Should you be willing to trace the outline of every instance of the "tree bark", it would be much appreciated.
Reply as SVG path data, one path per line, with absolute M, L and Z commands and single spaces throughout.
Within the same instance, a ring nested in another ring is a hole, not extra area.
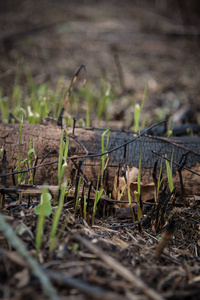
M 179 163 L 182 155 L 186 153 L 188 149 L 193 150 L 188 155 L 186 162 L 186 167 L 196 172 L 200 172 L 200 158 L 199 154 L 200 150 L 200 137 L 196 137 L 190 138 L 186 137 L 180 138 L 151 138 L 142 136 L 141 141 L 137 139 L 129 144 L 118 149 L 110 153 L 107 167 L 104 174 L 104 187 L 107 192 L 112 192 L 119 166 L 125 164 L 131 168 L 133 167 L 138 168 L 140 155 L 140 148 L 142 155 L 142 182 L 144 186 L 153 182 L 152 173 L 156 161 L 158 161 L 157 174 L 159 174 L 161 158 L 153 153 L 153 150 L 162 155 L 166 155 L 170 159 L 173 152 L 173 162 Z M 24 124 L 22 129 L 21 146 L 21 161 L 27 157 L 31 138 L 35 141 L 35 150 L 38 157 L 38 165 L 44 158 L 48 154 L 43 163 L 52 162 L 58 160 L 61 131 L 60 127 L 56 126 L 32 125 Z M 101 154 L 101 136 L 104 130 L 98 129 L 89 130 L 78 128 L 75 129 L 75 135 L 72 135 L 72 128 L 65 128 L 69 136 L 69 152 L 70 156 L 79 155 L 86 155 L 86 148 L 89 154 Z M 18 163 L 19 133 L 20 129 L 20 125 L 12 125 L 0 124 L 0 147 L 3 146 L 6 152 L 6 170 L 3 168 L 2 155 L 1 153 L 0 174 L 3 172 L 10 173 L 17 167 Z M 35 177 L 34 184 L 40 184 L 47 183 L 51 185 L 57 185 L 57 163 L 37 168 Z M 101 156 L 93 157 L 88 156 L 84 159 L 82 170 L 88 181 L 93 181 L 94 185 L 100 173 L 101 160 Z M 188 171 L 182 170 L 185 194 L 200 195 L 200 177 Z M 133 134 L 129 132 L 111 131 L 108 146 L 108 150 L 113 149 L 133 139 Z M 75 168 L 74 163 L 79 164 L 80 158 L 72 160 L 68 158 L 68 167 L 66 173 L 67 178 L 72 177 Z M 173 166 L 174 183 L 176 187 L 176 191 L 180 191 L 180 182 L 176 170 L 176 165 Z M 6 182 L 6 186 L 13 185 L 13 181 L 12 176 L 8 176 Z M 163 175 L 166 179 L 165 163 L 163 158 Z M 172 144 L 176 142 L 177 146 Z M 15 178 L 17 181 L 17 174 Z

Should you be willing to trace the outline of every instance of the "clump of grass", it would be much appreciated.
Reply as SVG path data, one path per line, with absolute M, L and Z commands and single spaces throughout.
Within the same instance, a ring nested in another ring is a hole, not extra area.
M 20 71 L 17 73 L 12 93 L 12 95 L 7 97 L 3 97 L 3 91 L 0 89 L 0 97 L 1 119 L 7 124 L 9 120 L 9 114 L 12 113 L 15 118 L 19 120 L 22 107 L 24 111 L 24 120 L 28 120 L 29 123 L 34 124 L 39 122 L 43 118 L 49 116 L 56 120 L 62 107 L 66 94 L 68 90 L 65 78 L 60 77 L 55 90 L 51 88 L 47 82 L 39 85 L 35 83 L 29 67 L 26 62 L 24 66 L 26 80 L 27 82 L 26 88 L 22 88 L 19 83 L 20 81 Z M 64 118 L 67 126 L 73 126 L 73 117 L 77 118 L 77 124 L 88 127 L 91 126 L 91 118 L 94 117 L 93 111 L 97 111 L 97 117 L 98 123 L 103 116 L 106 121 L 109 117 L 109 107 L 113 99 L 116 99 L 116 93 L 111 90 L 111 85 L 102 78 L 99 86 L 94 85 L 89 81 L 86 86 L 78 88 L 71 94 L 68 109 L 68 114 L 65 113 Z M 13 105 L 11 110 L 9 106 L 10 102 Z
M 21 138 L 22 126 L 23 122 L 21 122 L 20 126 L 19 141 L 18 160 L 18 167 L 14 170 L 18 169 L 19 172 L 21 171 L 21 166 L 25 165 L 27 169 L 31 169 L 29 168 L 33 167 L 34 163 L 37 158 L 37 156 L 34 148 L 35 146 L 34 139 L 32 138 L 31 137 L 29 150 L 27 154 L 27 158 L 25 158 L 21 163 Z M 34 172 L 33 170 L 29 170 L 28 173 L 28 184 L 33 184 L 33 180 Z M 25 173 L 20 173 L 18 175 L 18 184 L 22 184 L 25 183 Z
M 67 166 L 67 160 L 69 140 L 66 130 L 63 130 L 61 134 L 60 143 L 59 155 L 58 164 L 58 207 L 55 212 L 53 218 L 50 235 L 50 244 L 49 251 L 52 252 L 55 246 L 56 236 L 59 220 L 62 210 L 65 197 L 67 193 L 66 189 L 70 187 L 71 183 L 69 179 L 62 184 L 63 177 Z M 50 215 L 52 213 L 52 209 L 51 202 L 52 198 L 46 186 L 44 186 L 41 197 L 40 204 L 35 207 L 35 212 L 38 216 L 37 226 L 36 241 L 36 247 L 37 253 L 39 253 L 43 234 L 44 223 L 45 217 Z M 57 201 L 57 196 L 55 196 L 55 197 Z M 63 140 L 65 136 L 65 141 Z

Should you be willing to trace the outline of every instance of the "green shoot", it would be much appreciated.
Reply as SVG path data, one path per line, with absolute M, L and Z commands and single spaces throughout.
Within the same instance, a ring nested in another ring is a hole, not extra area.
M 50 194 L 45 186 L 44 185 L 43 189 L 40 199 L 40 203 L 35 207 L 34 211 L 36 215 L 39 215 L 43 213 L 43 207 L 44 209 L 44 214 L 45 216 L 49 216 L 52 212 L 52 208 L 50 200 L 51 201 L 52 199 L 51 194 Z
M 87 215 L 86 217 L 87 209 L 87 202 L 86 195 L 84 195 L 84 206 L 83 213 L 83 217 L 86 221 L 86 219 Z
M 63 184 L 62 183 L 60 196 L 59 198 L 58 207 L 55 212 L 53 217 L 53 221 L 51 229 L 50 238 L 50 246 L 49 251 L 52 252 L 55 247 L 56 238 L 55 237 L 57 231 L 58 225 L 58 224 L 62 210 L 65 197 L 66 193 L 67 182 Z M 68 186 L 70 187 L 70 183 Z
M 2 118 L 1 122 L 3 119 L 4 123 L 8 123 L 8 102 L 9 104 L 8 99 L 7 97 L 3 97 L 2 95 L 2 91 L 0 88 L 0 101 L 1 117 Z
M 94 224 L 94 220 L 96 213 L 97 209 L 97 205 L 104 190 L 102 189 L 99 190 L 101 191 L 96 191 L 95 199 L 93 208 L 92 217 L 92 227 Z
M 39 113 L 35 112 L 34 114 L 32 111 L 31 106 L 27 106 L 27 110 L 28 120 L 29 124 L 35 124 L 39 122 L 40 121 L 40 117 Z
M 60 191 L 61 185 L 61 184 L 65 171 L 67 167 L 67 161 L 68 149 L 69 141 L 68 136 L 66 130 L 63 130 L 61 135 L 60 142 L 59 160 L 58 161 L 58 188 Z M 63 141 L 64 134 L 65 134 L 66 140 L 66 142 Z M 63 162 L 64 159 L 64 164 Z
M 99 99 L 98 103 L 97 116 L 98 123 L 99 123 L 104 111 L 105 111 L 106 107 L 107 107 L 107 103 L 110 97 L 111 87 L 111 85 L 109 84 L 107 84 L 107 87 L 102 100 L 100 101 Z
M 119 202 L 121 200 L 121 196 L 122 197 L 127 186 L 127 184 L 125 184 L 118 198 Z
M 139 128 L 139 123 L 141 111 L 141 108 L 139 104 L 137 103 L 136 102 L 134 109 L 134 132 L 137 132 Z
M 168 137 L 172 136 L 173 128 L 173 119 L 171 116 L 168 121 L 167 136 Z
M 146 97 L 147 91 L 147 84 L 146 84 L 144 92 L 142 101 L 141 106 L 137 103 L 135 104 L 134 111 L 134 132 L 137 132 L 139 129 L 140 116 L 143 108 Z
M 33 165 L 34 160 L 37 158 L 34 147 L 35 144 L 33 138 L 31 138 L 30 143 L 30 148 L 28 152 L 28 157 L 26 158 L 21 162 L 20 163 L 20 170 L 22 165 L 23 166 L 25 164 L 27 169 L 29 169 L 34 166 Z M 28 184 L 33 184 L 33 172 L 31 169 L 28 173 Z M 21 175 L 20 180 L 20 184 L 22 184 L 22 182 L 25 182 L 25 174 L 18 174 Z M 18 167 L 15 168 L 15 172 L 18 168 L 19 171 L 19 161 L 18 163 Z M 19 158 L 19 155 L 18 156 Z
M 75 207 L 74 211 L 74 215 L 76 215 L 77 208 L 79 201 L 79 195 L 81 180 L 81 175 L 79 178 L 77 191 L 76 198 Z
M 167 173 L 168 181 L 170 192 L 172 192 L 174 188 L 173 179 L 172 169 L 173 155 L 173 151 L 171 156 L 171 160 L 170 164 L 168 160 L 165 160 L 166 164 Z
M 106 152 L 107 150 L 108 145 L 109 141 L 109 138 L 110 130 L 108 129 L 104 131 L 102 135 L 102 139 L 101 143 L 102 153 Z M 103 181 L 103 176 L 105 169 L 105 163 L 106 155 L 102 155 L 101 160 L 101 166 L 102 170 L 101 168 L 102 175 L 101 173 L 102 179 Z M 106 147 L 104 143 L 104 138 L 107 133 Z
M 16 107 L 18 107 L 18 109 L 22 107 L 23 107 L 22 98 L 23 90 L 22 92 L 22 87 L 21 87 L 17 84 L 16 84 L 13 89 L 12 98 L 12 99 L 13 104 L 16 103 L 15 106 Z
M 36 159 L 37 158 L 34 147 L 35 145 L 33 138 L 31 138 L 30 143 L 30 148 L 28 152 L 28 161 L 27 159 L 28 168 L 31 168 L 33 165 L 33 159 Z M 30 169 L 29 174 L 28 184 L 33 184 L 33 173 Z
M 128 176 L 127 180 L 128 192 L 128 196 L 129 206 L 131 213 L 133 221 L 133 222 L 137 221 L 135 219 L 135 216 L 133 210 L 131 198 L 130 188 L 129 175 L 129 168 L 127 165 Z
M 162 176 L 161 177 L 162 173 L 162 161 L 163 163 L 162 159 L 161 157 L 161 161 L 159 174 L 157 186 L 156 197 L 158 203 L 159 191 L 163 181 L 163 178 L 161 178 Z
M 29 64 L 24 64 L 24 69 L 27 82 L 27 84 L 28 88 L 31 93 L 35 93 L 36 89 L 35 83 L 30 69 L 28 65 Z
M 87 104 L 86 115 L 86 127 L 89 127 L 90 125 L 90 104 L 88 100 Z
M 140 206 L 141 190 L 141 173 L 142 157 L 142 149 L 141 136 L 140 138 L 140 157 L 139 161 L 138 176 L 138 181 L 137 179 L 138 183 L 138 189 L 135 193 L 137 200 L 137 207 L 138 217 L 138 221 L 140 221 L 142 216 L 141 206 Z
M 22 132 L 23 120 L 23 115 L 20 123 L 19 141 L 18 154 L 18 172 L 22 171 L 21 170 L 21 136 Z M 21 183 L 22 177 L 22 173 L 19 173 L 18 176 L 18 185 L 22 184 Z
M 36 248 L 37 254 L 38 256 L 41 246 L 43 233 L 44 227 L 45 216 L 47 216 L 51 214 L 52 210 L 52 208 L 50 204 L 51 197 L 46 186 L 44 186 L 43 189 L 41 196 L 41 201 L 38 209 L 38 205 L 36 208 L 35 206 L 35 213 L 38 214 L 37 228 L 36 233 Z

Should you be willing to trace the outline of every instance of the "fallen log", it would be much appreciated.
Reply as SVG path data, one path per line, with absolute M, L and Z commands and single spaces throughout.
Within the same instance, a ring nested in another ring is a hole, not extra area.
M 142 136 L 141 140 L 134 138 L 132 132 L 115 131 L 111 131 L 109 139 L 108 150 L 109 160 L 104 175 L 103 185 L 107 192 L 113 192 L 114 186 L 114 181 L 117 185 L 117 174 L 119 174 L 119 165 L 127 164 L 131 170 L 138 168 L 140 155 L 140 149 L 142 149 L 142 183 L 144 187 L 153 184 L 152 174 L 156 161 L 158 161 L 157 174 L 159 174 L 161 158 L 152 151 L 164 156 L 165 154 L 170 159 L 173 152 L 173 173 L 176 190 L 180 192 L 180 181 L 176 169 L 182 155 L 190 151 L 187 157 L 186 163 L 184 167 L 190 169 L 193 173 L 185 169 L 182 172 L 185 194 L 200 195 L 200 176 L 195 173 L 200 173 L 200 137 L 159 138 L 155 137 Z M 36 174 L 34 180 L 34 184 L 42 184 L 46 182 L 50 185 L 57 185 L 57 162 L 59 155 L 59 148 L 61 133 L 60 127 L 56 126 L 45 126 L 40 124 L 32 125 L 25 124 L 22 129 L 21 144 L 21 161 L 27 157 L 31 138 L 33 138 L 35 143 L 35 150 L 38 157 L 38 164 L 42 163 L 53 163 L 50 165 L 46 165 L 36 169 Z M 91 181 L 96 182 L 100 171 L 101 161 L 101 136 L 104 130 L 98 129 L 88 129 L 76 128 L 74 135 L 72 128 L 66 128 L 69 138 L 69 153 L 68 166 L 65 177 L 72 178 L 76 168 L 75 163 L 78 165 L 80 160 L 83 160 L 82 172 L 89 182 Z M 12 173 L 18 163 L 19 125 L 14 125 L 0 124 L 0 147 L 4 147 L 6 154 L 6 171 L 2 159 L 1 153 L 0 172 L 1 181 L 4 174 Z M 6 187 L 13 185 L 13 179 L 11 175 L 6 177 Z M 163 175 L 166 179 L 165 164 L 163 161 Z M 137 171 L 132 180 L 133 182 L 137 180 Z

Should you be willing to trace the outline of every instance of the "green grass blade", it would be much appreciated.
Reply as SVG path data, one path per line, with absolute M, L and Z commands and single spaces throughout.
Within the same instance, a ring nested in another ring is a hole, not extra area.
M 52 252 L 55 246 L 55 236 L 57 231 L 59 220 L 62 210 L 65 197 L 66 192 L 66 188 L 67 184 L 65 182 L 61 187 L 61 191 L 59 199 L 58 207 L 54 214 L 53 221 L 51 229 L 50 238 L 50 246 L 49 251 Z
M 41 197 L 43 197 L 43 200 L 41 204 L 40 215 L 39 213 L 37 222 L 36 237 L 36 248 L 37 254 L 38 256 L 41 246 L 42 238 L 44 229 L 45 213 L 46 200 L 47 201 L 49 201 L 48 196 L 48 190 L 46 186 L 44 186 L 43 189 Z
M 18 156 L 18 172 L 22 171 L 21 170 L 21 138 L 22 132 L 23 120 L 23 116 L 20 123 L 19 141 Z M 20 172 L 18 175 L 18 184 L 22 184 L 21 183 L 22 174 Z

